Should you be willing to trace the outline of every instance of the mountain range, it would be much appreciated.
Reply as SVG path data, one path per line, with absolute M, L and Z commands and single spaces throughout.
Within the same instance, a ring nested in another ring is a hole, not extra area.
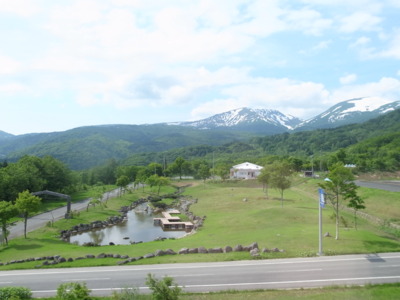
M 165 123 L 142 125 L 108 125 L 80 127 L 61 132 L 41 133 L 35 133 L 20 135 L 12 135 L 0 130 L 0 158 L 14 161 L 24 155 L 35 155 L 39 156 L 50 155 L 64 162 L 73 169 L 86 169 L 100 164 L 111 158 L 124 159 L 135 153 L 154 152 L 166 151 L 175 148 L 200 145 L 209 145 L 214 146 L 236 141 L 246 141 L 253 136 L 265 136 L 288 132 L 303 131 L 326 128 L 332 128 L 354 123 L 361 123 L 400 108 L 400 101 L 391 101 L 381 98 L 367 97 L 347 100 L 339 103 L 313 118 L 303 121 L 296 117 L 285 115 L 277 110 L 242 108 L 215 115 L 200 121 Z
M 296 117 L 289 115 L 285 115 L 276 110 L 243 108 L 233 110 L 210 117 L 202 120 L 190 122 L 179 122 L 170 124 L 184 126 L 189 126 L 200 129 L 224 129 L 249 132 L 268 135 L 290 131 L 300 131 L 327 128 L 332 128 L 355 123 L 361 123 L 393 110 L 400 108 L 400 101 L 392 101 L 387 99 L 375 97 L 365 97 L 352 99 L 338 103 L 322 113 L 308 120 L 304 121 Z

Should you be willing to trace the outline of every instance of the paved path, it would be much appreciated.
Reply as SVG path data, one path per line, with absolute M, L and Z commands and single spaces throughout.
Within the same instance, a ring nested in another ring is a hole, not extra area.
M 27 232 L 30 232 L 42 227 L 46 226 L 49 221 L 55 221 L 64 218 L 67 211 L 67 207 L 65 206 L 60 208 L 59 208 L 43 213 L 34 216 L 28 219 L 27 228 Z M 18 236 L 22 236 L 24 233 L 24 221 L 19 221 L 13 226 L 9 227 L 10 233 L 8 237 L 9 240 Z M 89 198 L 78 202 L 72 203 L 71 207 L 71 211 L 80 211 L 85 210 L 91 198 Z M 103 199 L 113 198 L 118 196 L 118 189 L 116 189 L 111 191 L 107 192 L 103 195 Z
M 92 295 L 110 295 L 114 289 L 119 289 L 125 287 L 137 287 L 141 293 L 148 293 L 149 291 L 145 284 L 146 275 L 150 273 L 159 279 L 169 275 L 187 292 L 207 292 L 229 290 L 280 289 L 305 288 L 311 288 L 335 285 L 361 285 L 400 282 L 400 253 L 382 253 L 380 254 L 369 254 L 283 259 L 274 259 L 222 262 L 139 265 L 83 268 L 47 269 L 0 271 L 0 286 L 24 286 L 32 289 L 34 297 L 47 297 L 55 295 L 57 287 L 62 283 L 71 282 L 85 282 L 92 291 Z
M 356 180 L 355 183 L 359 186 L 363 187 L 379 189 L 389 191 L 396 192 L 400 192 L 400 181 L 394 181 L 396 180 L 390 181 L 366 181 Z

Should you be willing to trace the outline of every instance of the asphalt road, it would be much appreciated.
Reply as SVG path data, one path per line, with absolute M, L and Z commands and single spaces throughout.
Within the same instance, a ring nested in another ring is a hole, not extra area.
M 33 292 L 34 297 L 48 297 L 55 295 L 57 287 L 61 284 L 67 282 L 85 282 L 92 291 L 91 295 L 110 295 L 113 290 L 125 287 L 137 287 L 141 293 L 150 292 L 145 284 L 146 275 L 150 273 L 159 278 L 170 276 L 174 278 L 178 285 L 183 287 L 185 291 L 202 292 L 228 290 L 275 289 L 308 288 L 336 285 L 358 285 L 400 282 L 400 253 L 386 253 L 382 254 L 333 256 L 306 258 L 223 262 L 126 266 L 81 268 L 69 269 L 45 269 L 4 271 L 0 271 L 0 286 L 24 286 L 30 288 Z
M 358 185 L 358 186 L 370 188 L 378 189 L 395 192 L 400 192 L 400 181 L 362 181 L 358 180 L 354 182 Z

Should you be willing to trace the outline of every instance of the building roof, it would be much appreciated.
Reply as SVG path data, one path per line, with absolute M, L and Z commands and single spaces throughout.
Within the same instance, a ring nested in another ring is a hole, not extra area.
M 245 163 L 239 164 L 232 167 L 234 169 L 239 170 L 244 169 L 249 170 L 261 170 L 263 167 L 252 163 L 246 162 Z

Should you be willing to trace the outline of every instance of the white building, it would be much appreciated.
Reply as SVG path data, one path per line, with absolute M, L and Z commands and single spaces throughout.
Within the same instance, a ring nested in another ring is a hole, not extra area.
M 235 178 L 240 179 L 253 179 L 257 177 L 260 173 L 263 168 L 263 167 L 258 165 L 247 162 L 233 166 L 230 170 L 230 178 L 233 179 Z

